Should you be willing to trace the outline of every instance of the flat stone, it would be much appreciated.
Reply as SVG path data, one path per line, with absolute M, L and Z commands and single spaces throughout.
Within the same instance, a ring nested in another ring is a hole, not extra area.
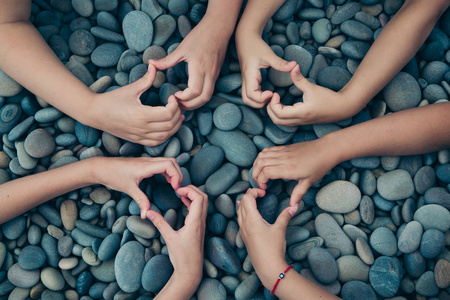
M 328 212 L 337 213 L 348 213 L 352 211 L 358 207 L 360 203 L 361 199 L 361 193 L 357 186 L 348 181 L 338 180 L 339 181 L 334 181 L 324 187 L 320 189 L 316 196 L 316 204 L 322 209 Z
M 413 181 L 411 177 L 408 172 L 404 170 L 399 169 L 384 174 L 378 178 L 377 183 L 377 189 L 381 196 L 387 200 L 393 201 L 407 198 L 412 196 L 414 192 L 414 186 Z
M 153 23 L 149 16 L 145 13 L 140 11 L 130 11 L 125 17 L 122 24 L 123 31 L 128 48 L 136 50 L 138 52 L 142 52 L 151 45 L 153 38 Z
M 369 273 L 369 277 L 370 283 L 375 292 L 381 296 L 387 298 L 395 296 L 399 289 L 403 270 L 401 268 L 395 258 L 382 256 L 375 260 L 375 264 L 371 266 Z
M 373 231 L 370 237 L 370 244 L 374 250 L 382 255 L 389 256 L 394 256 L 397 251 L 397 240 L 393 232 L 389 229 L 385 227 L 379 227 Z
M 131 293 L 136 292 L 141 286 L 141 277 L 144 267 L 145 262 L 144 253 L 144 247 L 136 241 L 131 241 L 124 244 L 120 249 L 116 256 L 115 261 L 114 269 L 118 285 L 124 292 Z
M 142 286 L 145 290 L 150 292 L 157 293 L 164 287 L 170 278 L 173 272 L 173 268 L 169 258 L 167 255 L 156 255 L 151 258 L 144 267 L 142 275 Z
M 226 289 L 225 288 L 221 282 L 215 279 L 207 278 L 203 278 L 197 290 L 197 299 L 200 300 L 208 300 L 210 299 L 225 300 L 227 297 Z
M 0 71 L 0 97 L 11 97 L 16 95 L 20 93 L 23 89 L 21 85 L 19 84 L 5 73 L 1 70 Z
M 231 274 L 237 274 L 241 269 L 241 265 L 239 259 L 237 255 L 229 244 L 224 239 L 217 237 L 213 237 L 208 240 L 206 244 L 206 257 L 217 267 Z
M 421 223 L 424 229 L 424 230 L 433 229 L 437 229 L 443 232 L 447 232 L 450 227 L 450 212 L 445 208 L 439 205 L 433 204 L 428 204 L 430 205 L 425 205 L 419 208 L 414 214 L 413 219 Z
M 41 280 L 45 287 L 46 287 L 51 290 L 55 291 L 59 291 L 63 289 L 65 284 L 64 278 L 63 277 L 60 272 L 56 269 L 55 268 L 47 267 L 48 268 L 44 268 L 41 272 Z
M 40 274 L 39 270 L 25 270 L 20 267 L 18 263 L 15 263 L 8 271 L 8 280 L 14 285 L 20 288 L 30 288 L 37 284 L 39 282 L 40 278 Z
M 421 239 L 422 238 L 423 228 L 419 222 L 415 221 L 410 221 L 412 222 L 407 223 L 405 227 L 401 233 L 398 239 L 398 248 L 401 252 L 406 253 L 411 253 L 415 251 L 419 248 Z
M 382 91 L 385 101 L 389 108 L 393 111 L 398 111 L 410 108 L 417 107 L 422 98 L 421 97 L 421 91 L 419 86 L 416 80 L 409 74 L 404 72 L 400 72 L 390 81 Z
M 318 280 L 324 284 L 330 284 L 335 281 L 338 277 L 338 266 L 334 258 L 329 251 L 319 247 L 315 247 L 310 250 L 308 254 L 308 262 L 310 266 L 312 272 L 317 280 Z
M 37 246 L 35 246 L 29 245 L 22 249 L 22 250 L 19 256 L 18 262 L 20 267 L 25 270 L 34 270 L 38 269 L 43 266 L 46 261 L 47 256 L 43 249 Z
M 367 283 L 369 276 L 369 268 L 358 256 L 350 255 L 346 255 L 338 258 L 336 261 L 339 275 L 337 279 L 341 282 L 348 282 L 354 280 L 362 281 Z
M 339 226 L 335 219 L 328 214 L 324 213 L 316 217 L 315 222 L 316 230 L 318 235 L 324 239 L 325 245 L 329 248 L 335 248 L 339 249 L 342 255 L 352 255 L 354 252 L 354 248 L 353 244 L 347 235 L 343 231 Z

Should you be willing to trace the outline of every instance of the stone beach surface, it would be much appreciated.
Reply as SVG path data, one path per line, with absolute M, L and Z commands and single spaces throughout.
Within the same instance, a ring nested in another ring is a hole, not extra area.
M 267 147 L 313 140 L 335 130 L 401 110 L 448 100 L 450 93 L 450 11 L 446 11 L 416 56 L 358 115 L 339 123 L 292 127 L 278 126 L 272 123 L 265 109 L 254 109 L 244 105 L 240 96 L 242 82 L 234 42 L 230 46 L 216 86 L 216 92 L 208 103 L 193 112 L 185 112 L 186 118 L 178 133 L 160 146 L 148 147 L 133 144 L 73 120 L 26 90 L 0 69 L 0 183 L 96 156 L 160 156 L 175 157 L 182 168 L 185 179 L 182 185 L 194 184 L 206 192 L 210 200 L 205 241 L 205 257 L 203 279 L 192 299 L 275 299 L 262 285 L 251 264 L 237 225 L 236 202 L 254 182 L 250 180 L 251 167 L 259 151 Z M 286 261 L 293 264 L 296 271 L 342 299 L 450 299 L 450 149 L 445 149 L 435 153 L 404 157 L 372 157 L 355 159 L 338 165 L 308 191 L 287 229 Z M 90 186 L 62 195 L 0 226 L 0 299 L 152 299 L 167 282 L 173 271 L 165 242 L 150 221 L 140 219 L 138 206 L 130 197 L 102 186 Z M 49 0 L 34 0 L 31 21 L 68 69 L 95 92 L 106 92 L 135 81 L 146 72 L 148 59 L 162 59 L 175 48 L 205 14 L 207 0 Z M 402 0 L 286 0 L 264 28 L 263 38 L 280 57 L 298 62 L 304 77 L 333 90 L 339 90 L 348 82 L 381 29 L 403 4 Z M 150 197 L 152 209 L 159 211 L 174 228 L 182 228 L 187 210 L 169 185 L 159 176 L 143 181 L 141 188 Z M 185 63 L 165 71 L 159 71 L 155 83 L 141 98 L 144 104 L 156 106 L 166 104 L 169 95 L 186 87 L 188 78 Z M 296 181 L 270 181 L 267 195 L 258 201 L 258 208 L 265 220 L 272 223 L 287 204 Z M 271 69 L 262 73 L 262 88 L 278 92 L 286 106 L 301 100 L 301 92 L 293 86 L 289 75 Z

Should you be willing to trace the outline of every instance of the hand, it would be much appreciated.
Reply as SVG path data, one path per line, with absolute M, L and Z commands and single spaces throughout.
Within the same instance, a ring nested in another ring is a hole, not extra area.
M 262 217 L 257 209 L 256 198 L 265 196 L 265 190 L 254 188 L 248 190 L 239 202 L 237 214 L 238 218 L 238 223 L 240 228 L 239 232 L 246 246 L 247 251 L 253 266 L 259 277 L 265 286 L 273 286 L 277 278 L 277 274 L 287 266 L 285 259 L 286 243 L 285 236 L 288 223 L 297 210 L 299 205 L 288 207 L 282 211 L 273 225 L 266 222 Z
M 131 84 L 115 90 L 102 94 L 97 94 L 91 108 L 92 121 L 92 127 L 98 128 L 124 139 L 147 146 L 155 146 L 161 144 L 171 136 L 178 131 L 184 118 L 174 97 L 169 98 L 168 104 L 164 107 L 152 107 L 143 105 L 139 99 L 140 95 L 148 89 L 152 84 L 156 75 L 156 70 L 154 66 L 149 65 L 149 70 L 142 78 Z
M 358 105 L 351 105 L 351 100 L 341 92 L 335 92 L 331 90 L 309 82 L 300 72 L 298 64 L 291 72 L 291 78 L 296 87 L 300 89 L 303 93 L 303 102 L 298 102 L 291 106 L 286 106 L 281 104 L 279 95 L 275 93 L 267 107 L 267 111 L 272 120 L 275 124 L 289 126 L 314 124 L 315 123 L 330 123 L 342 120 L 350 117 L 356 114 L 359 110 Z
M 336 165 L 339 163 L 336 152 L 332 145 L 328 144 L 326 137 L 321 139 L 284 146 L 266 148 L 260 152 L 253 165 L 252 177 L 261 189 L 266 189 L 268 180 L 271 179 L 278 179 L 297 180 L 298 182 L 291 195 L 290 206 L 294 206 L 300 201 L 311 185 L 315 183 L 319 180 Z
M 261 83 L 262 79 L 260 71 L 261 68 L 267 68 L 271 67 L 282 72 L 290 72 L 296 65 L 296 61 L 288 62 L 277 56 L 261 37 L 255 34 L 250 34 L 239 32 L 239 27 L 236 34 L 236 44 L 239 61 L 241 66 L 242 82 L 242 100 L 248 105 L 255 108 L 262 108 L 272 97 L 274 92 L 268 91 L 261 91 Z
M 175 232 L 172 228 L 160 214 L 154 211 L 148 211 L 147 216 L 153 223 L 164 239 L 167 245 L 170 259 L 174 268 L 174 276 L 184 282 L 188 282 L 190 287 L 195 291 L 202 278 L 203 262 L 203 250 L 206 220 L 208 205 L 208 198 L 206 194 L 194 186 L 190 185 L 176 190 L 181 197 L 183 202 L 187 205 L 189 212 L 185 220 L 185 226 Z
M 141 210 L 141 218 L 145 218 L 150 208 L 150 203 L 145 193 L 140 190 L 139 185 L 142 180 L 157 174 L 162 174 L 175 190 L 179 188 L 183 177 L 179 166 L 175 159 L 159 157 L 153 158 L 148 157 L 130 158 L 109 158 L 103 157 L 101 158 L 94 158 L 97 164 L 93 166 L 95 182 L 102 184 L 111 189 L 121 191 L 126 193 L 136 201 Z
M 157 69 L 163 70 L 174 67 L 179 62 L 184 61 L 188 63 L 188 71 L 189 75 L 188 86 L 184 91 L 179 91 L 174 95 L 179 101 L 180 107 L 185 110 L 192 110 L 197 108 L 209 101 L 214 90 L 214 86 L 219 74 L 226 52 L 229 36 L 221 27 L 224 24 L 219 24 L 214 20 L 205 15 L 199 24 L 184 38 L 175 51 L 160 60 L 149 60 L 149 64 L 155 65 Z

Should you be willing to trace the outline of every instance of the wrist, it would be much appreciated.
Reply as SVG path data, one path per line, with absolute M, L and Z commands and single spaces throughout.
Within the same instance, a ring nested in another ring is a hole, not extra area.
M 78 98 L 80 99 L 76 106 L 77 107 L 76 111 L 72 114 L 73 118 L 84 125 L 89 126 L 95 128 L 100 128 L 96 122 L 100 113 L 104 112 L 97 111 L 98 101 L 101 95 L 93 92 L 89 88 L 86 94 Z
M 327 159 L 332 165 L 330 169 L 339 164 L 347 160 L 352 159 L 353 148 L 350 142 L 344 138 L 341 137 L 343 129 L 330 133 L 317 140 L 320 144 L 318 149 L 322 149 L 327 152 L 321 157 L 326 157 Z

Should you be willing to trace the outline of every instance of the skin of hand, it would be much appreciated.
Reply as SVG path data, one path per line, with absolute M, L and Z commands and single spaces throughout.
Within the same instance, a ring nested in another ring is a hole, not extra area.
M 239 61 L 241 66 L 242 82 L 242 98 L 245 104 L 255 108 L 261 108 L 273 97 L 274 93 L 270 91 L 261 91 L 261 83 L 262 79 L 260 69 L 271 67 L 282 72 L 290 72 L 296 66 L 296 62 L 288 62 L 277 56 L 262 38 L 255 34 L 245 34 L 236 32 L 236 44 Z
M 223 11 L 222 5 L 226 4 L 226 2 L 219 3 L 210 1 L 207 12 L 198 25 L 194 27 L 190 33 L 186 36 L 176 49 L 166 57 L 159 60 L 149 60 L 149 64 L 155 65 L 157 69 L 164 70 L 173 67 L 180 62 L 184 61 L 188 63 L 188 74 L 189 72 L 188 87 L 184 90 L 178 92 L 174 95 L 179 102 L 180 107 L 184 110 L 192 110 L 197 108 L 209 101 L 214 90 L 214 86 L 220 72 L 226 52 L 229 39 L 234 28 L 241 1 L 233 1 L 227 9 L 230 10 L 229 15 L 226 20 L 221 21 Z
M 265 287 L 272 288 L 280 271 L 278 270 L 284 270 L 287 265 L 285 261 L 286 242 L 285 238 L 286 228 L 291 218 L 298 209 L 298 205 L 284 209 L 277 218 L 276 222 L 272 225 L 266 222 L 262 217 L 257 209 L 257 203 L 256 198 L 265 196 L 265 190 L 254 188 L 248 190 L 239 202 L 237 214 L 238 218 L 238 223 L 240 228 L 239 232 L 245 244 L 251 261 L 258 275 Z
M 298 182 L 291 195 L 290 206 L 297 205 L 303 196 L 311 186 L 319 180 L 339 162 L 328 152 L 333 148 L 326 144 L 324 139 L 318 139 L 313 141 L 297 143 L 291 145 L 266 148 L 260 152 L 253 165 L 252 177 L 262 189 L 266 189 L 268 180 L 271 179 L 278 179 L 297 180 Z
M 119 137 L 147 146 L 155 146 L 161 144 L 179 130 L 184 118 L 174 97 L 170 97 L 166 106 L 156 107 L 146 106 L 141 103 L 140 96 L 144 92 L 153 84 L 156 74 L 156 70 L 153 65 L 149 65 L 148 72 L 139 80 L 131 84 L 115 90 L 102 94 L 96 94 L 96 98 L 91 105 L 91 113 L 93 122 L 92 126 L 108 132 Z
M 167 245 L 170 259 L 174 269 L 174 273 L 168 282 L 155 299 L 188 299 L 195 291 L 202 278 L 203 266 L 203 251 L 206 221 L 208 206 L 208 196 L 196 187 L 191 185 L 175 190 L 181 197 L 183 202 L 187 205 L 189 212 L 185 220 L 185 225 L 176 232 L 160 214 L 154 211 L 148 211 L 147 216 L 159 231 Z
M 289 126 L 304 125 L 322 123 L 330 123 L 342 120 L 350 117 L 354 115 L 358 112 L 358 107 L 351 105 L 345 105 L 347 102 L 343 94 L 339 92 L 335 92 L 331 90 L 309 82 L 301 73 L 298 65 L 296 65 L 291 72 L 291 78 L 296 87 L 303 92 L 303 102 L 298 102 L 291 106 L 286 106 L 280 103 L 280 97 L 276 92 L 267 106 L 267 111 L 270 117 L 275 124 Z
M 150 203 L 145 193 L 140 190 L 139 185 L 143 179 L 154 176 L 156 174 L 162 174 L 175 190 L 179 188 L 183 177 L 180 167 L 174 158 L 155 157 L 155 158 L 148 157 L 130 158 L 98 158 L 94 163 L 98 166 L 93 168 L 93 173 L 94 181 L 106 186 L 111 189 L 124 192 L 134 199 L 141 209 L 141 218 L 145 219 L 148 211 L 150 210 Z

